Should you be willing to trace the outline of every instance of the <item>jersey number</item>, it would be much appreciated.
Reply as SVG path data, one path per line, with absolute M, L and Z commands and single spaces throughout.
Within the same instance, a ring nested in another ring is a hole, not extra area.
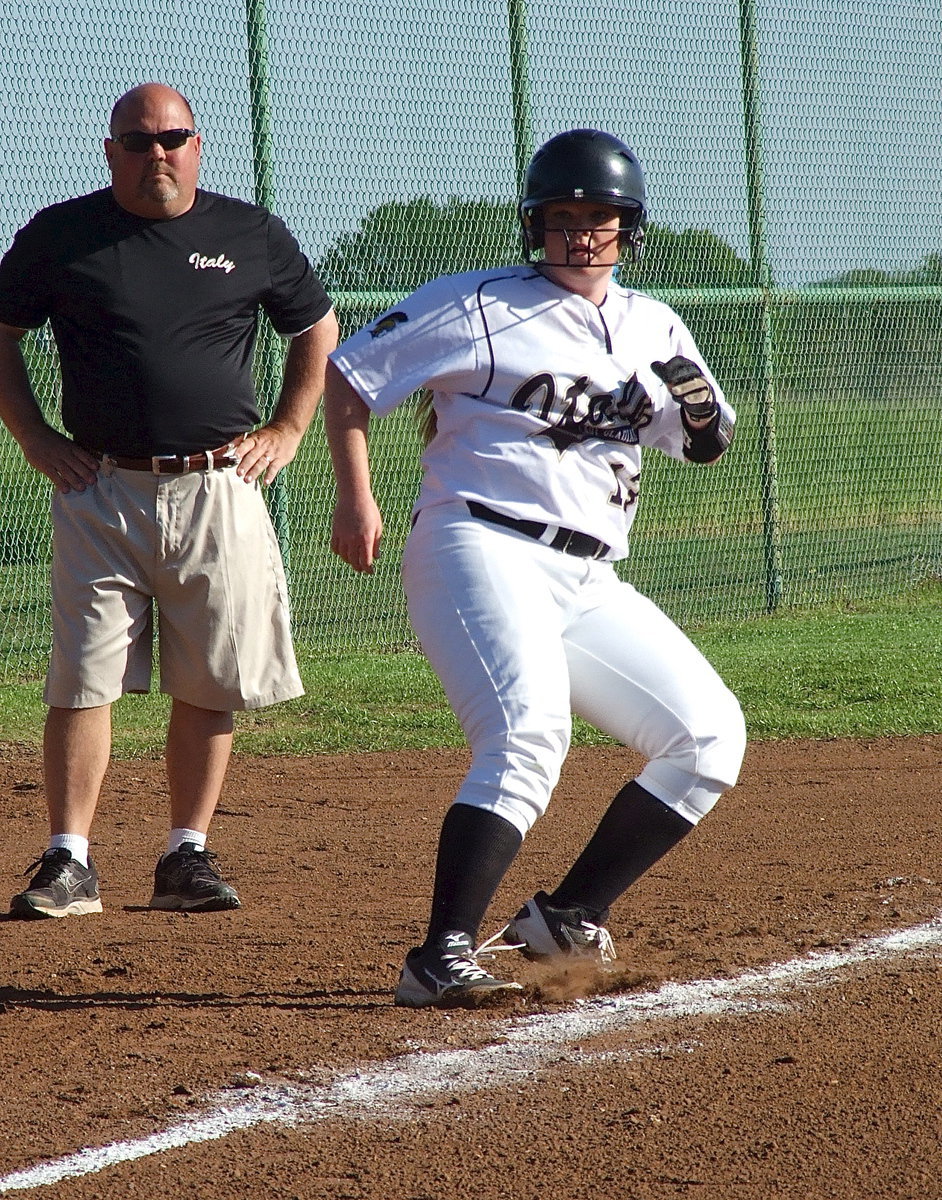
M 640 473 L 627 474 L 624 463 L 609 463 L 615 477 L 615 490 L 609 495 L 609 503 L 626 511 L 637 502 L 640 490 L 639 485 Z

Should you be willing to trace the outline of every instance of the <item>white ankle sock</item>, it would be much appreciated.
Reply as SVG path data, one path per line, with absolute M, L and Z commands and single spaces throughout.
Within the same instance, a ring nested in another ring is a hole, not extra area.
M 63 848 L 68 850 L 74 859 L 84 867 L 88 868 L 89 840 L 79 835 L 67 834 L 55 834 L 50 837 L 49 849 Z
M 188 828 L 175 828 L 170 831 L 168 838 L 166 855 L 177 851 L 184 842 L 195 844 L 197 850 L 204 850 L 208 834 Z

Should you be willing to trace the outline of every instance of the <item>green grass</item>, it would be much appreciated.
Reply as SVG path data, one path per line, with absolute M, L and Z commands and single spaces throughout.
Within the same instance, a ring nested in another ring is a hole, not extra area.
M 905 735 L 942 730 L 942 656 L 938 617 L 942 600 L 942 501 L 938 487 L 939 399 L 935 375 L 908 389 L 902 368 L 893 388 L 865 398 L 841 394 L 839 381 L 825 394 L 777 386 L 775 528 L 768 528 L 762 502 L 761 419 L 754 397 L 734 398 L 740 417 L 736 443 L 719 467 L 702 470 L 675 463 L 653 451 L 646 454 L 642 498 L 629 557 L 618 570 L 685 627 L 741 699 L 753 738 Z M 252 753 L 309 753 L 461 745 L 462 736 L 424 659 L 414 651 L 399 576 L 399 558 L 420 476 L 413 413 L 404 409 L 372 425 L 375 488 L 387 523 L 383 557 L 372 577 L 355 576 L 328 548 L 333 485 L 321 420 L 317 418 L 283 484 L 294 626 L 307 697 L 237 720 L 237 748 Z M 48 646 L 49 485 L 30 469 L 10 437 L 0 430 L 0 691 L 0 741 L 37 745 L 44 713 L 39 686 Z M 119 756 L 159 753 L 167 711 L 165 698 L 129 696 L 115 708 L 115 746 Z M 775 616 L 766 616 L 767 567 L 773 542 L 781 579 L 781 606 Z M 40 391 L 47 409 L 54 409 L 53 375 L 46 369 Z M 580 723 L 575 736 L 583 744 L 600 739 Z
M 942 637 L 940 633 L 942 583 L 933 581 L 904 596 L 878 602 L 781 615 L 705 628 L 695 633 L 695 639 L 742 702 L 751 736 L 758 739 L 805 737 L 872 737 L 942 732 Z
M 939 618 L 942 611 L 942 583 L 934 581 L 893 600 L 783 614 L 746 621 L 713 622 L 690 630 L 693 638 L 742 701 L 751 738 L 759 740 L 810 737 L 913 735 L 942 732 L 942 641 Z M 465 744 L 436 679 L 422 656 L 416 652 L 319 654 L 301 644 L 299 652 L 306 697 L 237 718 L 237 751 L 260 754 L 309 754 L 458 746 Z M 119 758 L 160 754 L 168 703 L 164 696 L 125 697 L 114 709 L 115 753 Z M 44 713 L 39 684 L 33 683 L 0 687 L 0 742 L 38 746 Z M 576 744 L 602 744 L 608 740 L 577 721 Z

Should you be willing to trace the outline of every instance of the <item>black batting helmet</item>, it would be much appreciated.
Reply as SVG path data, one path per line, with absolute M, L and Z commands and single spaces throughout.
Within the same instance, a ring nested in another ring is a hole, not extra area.
M 647 215 L 644 179 L 639 161 L 631 149 L 615 136 L 602 131 L 584 128 L 567 131 L 548 140 L 533 156 L 527 170 L 518 213 L 522 228 L 525 260 L 529 262 L 533 251 L 541 249 L 544 244 L 543 206 L 551 201 L 570 200 L 592 200 L 616 206 L 622 210 L 620 244 L 630 249 L 633 260 L 640 257 L 644 238 L 643 227 Z

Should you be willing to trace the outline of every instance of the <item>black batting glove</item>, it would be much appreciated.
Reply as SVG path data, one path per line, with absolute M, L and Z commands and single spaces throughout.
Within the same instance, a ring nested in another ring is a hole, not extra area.
M 651 363 L 651 368 L 667 387 L 675 401 L 681 405 L 686 415 L 695 420 L 703 420 L 716 414 L 717 407 L 713 389 L 697 364 L 683 356 L 675 356 L 665 363 L 657 361 Z

